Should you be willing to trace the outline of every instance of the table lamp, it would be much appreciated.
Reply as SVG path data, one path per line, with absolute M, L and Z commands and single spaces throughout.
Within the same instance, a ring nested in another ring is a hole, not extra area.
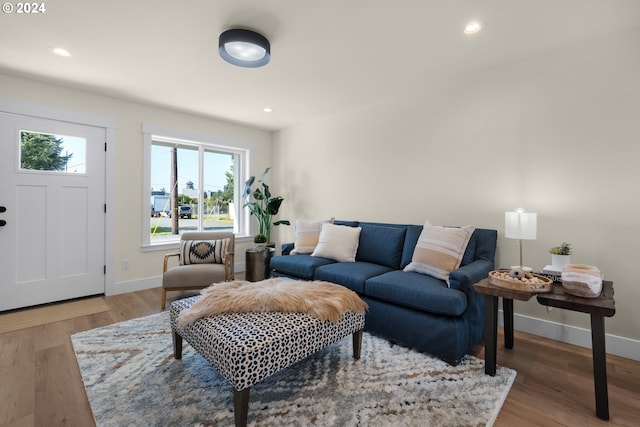
M 522 240 L 535 240 L 537 231 L 537 214 L 526 212 L 523 208 L 519 208 L 514 211 L 509 211 L 505 212 L 505 237 L 511 239 L 519 239 L 520 261 L 519 269 L 520 268 L 526 271 L 532 271 L 532 268 L 523 266 L 522 245 Z

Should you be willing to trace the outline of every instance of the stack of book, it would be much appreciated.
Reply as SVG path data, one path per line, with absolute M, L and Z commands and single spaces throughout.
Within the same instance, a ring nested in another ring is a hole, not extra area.
M 539 274 L 543 276 L 547 277 L 551 279 L 555 282 L 561 282 L 562 272 L 562 268 L 555 267 L 552 265 L 546 265 L 543 269 Z

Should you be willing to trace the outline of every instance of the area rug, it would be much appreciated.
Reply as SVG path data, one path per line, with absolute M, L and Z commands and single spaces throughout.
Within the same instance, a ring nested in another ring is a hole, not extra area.
M 498 367 L 496 377 L 484 375 L 484 361 L 472 356 L 466 356 L 458 366 L 452 366 L 438 359 L 391 343 L 378 337 L 364 333 L 361 360 L 354 360 L 352 356 L 352 339 L 348 337 L 266 379 L 251 388 L 248 425 L 301 426 L 492 426 L 517 374 L 511 369 Z M 182 360 L 174 360 L 168 314 L 166 312 L 75 334 L 71 338 L 87 393 L 97 426 L 230 426 L 234 424 L 232 388 L 210 364 L 185 343 Z

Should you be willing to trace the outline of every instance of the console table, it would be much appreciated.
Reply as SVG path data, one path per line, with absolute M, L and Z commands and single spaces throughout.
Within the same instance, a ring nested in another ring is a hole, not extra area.
M 574 296 L 565 293 L 561 283 L 554 283 L 552 292 L 544 293 L 537 293 L 521 292 L 499 287 L 491 284 L 486 279 L 473 285 L 478 293 L 485 295 L 485 373 L 494 376 L 496 372 L 498 299 L 503 298 L 504 330 L 505 348 L 513 349 L 513 300 L 526 301 L 535 296 L 539 304 L 590 314 L 591 320 L 592 351 L 596 405 L 596 414 L 599 419 L 608 420 L 609 416 L 606 363 L 604 317 L 612 317 L 615 313 L 615 302 L 613 298 L 613 283 L 609 281 L 603 281 L 603 289 L 601 295 L 597 298 L 586 298 Z

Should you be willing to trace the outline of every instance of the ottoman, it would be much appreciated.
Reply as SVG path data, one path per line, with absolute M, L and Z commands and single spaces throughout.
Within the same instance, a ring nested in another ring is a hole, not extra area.
M 235 426 L 245 426 L 247 421 L 250 391 L 250 387 L 261 380 L 352 334 L 354 358 L 360 358 L 360 354 L 365 315 L 350 312 L 344 313 L 336 324 L 326 320 L 320 320 L 303 313 L 261 312 L 230 313 L 201 318 L 183 328 L 178 327 L 177 320 L 180 313 L 203 296 L 196 296 L 176 301 L 171 304 L 170 315 L 175 358 L 180 359 L 182 355 L 182 339 L 186 340 L 195 350 L 217 369 L 233 388 Z

